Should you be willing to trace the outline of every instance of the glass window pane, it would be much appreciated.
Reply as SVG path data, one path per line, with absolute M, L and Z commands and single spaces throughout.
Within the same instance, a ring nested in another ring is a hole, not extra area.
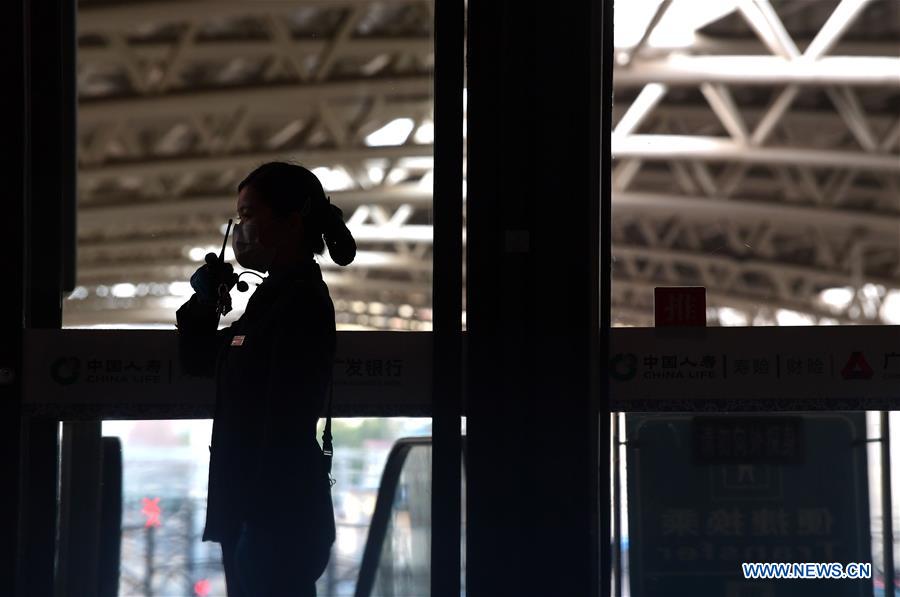
M 153 421 L 103 421 L 103 435 L 119 437 L 122 443 L 123 465 L 123 514 L 119 595 L 225 596 L 221 544 L 201 541 L 205 520 L 211 420 L 157 420 Z M 354 418 L 333 420 L 335 447 L 332 475 L 336 480 L 332 490 L 337 536 L 329 564 L 317 584 L 318 595 L 325 597 L 353 596 L 386 458 L 395 442 L 402 437 L 430 437 L 432 420 L 425 418 Z M 427 467 L 417 466 L 407 471 L 403 487 L 409 487 L 414 480 L 427 480 L 430 488 L 431 469 L 429 457 Z M 416 524 L 430 528 L 430 498 L 414 502 L 427 509 L 419 511 Z M 428 558 L 416 568 L 418 574 L 430 579 Z M 425 465 L 417 453 L 411 462 Z M 323 420 L 317 434 L 321 438 Z
M 431 330 L 433 83 L 432 1 L 322 3 L 297 0 L 262 2 L 229 0 L 209 5 L 181 2 L 170 5 L 93 1 L 78 2 L 78 286 L 64 301 L 64 326 L 173 326 L 175 309 L 192 293 L 188 280 L 208 252 L 220 252 L 228 218 L 235 217 L 236 186 L 255 166 L 270 160 L 296 161 L 314 171 L 358 242 L 357 258 L 347 267 L 337 266 L 325 252 L 317 258 L 335 304 L 338 327 L 345 329 Z M 241 313 L 249 295 L 233 289 L 234 310 L 221 319 L 226 326 Z M 226 245 L 225 258 L 234 263 L 232 251 Z

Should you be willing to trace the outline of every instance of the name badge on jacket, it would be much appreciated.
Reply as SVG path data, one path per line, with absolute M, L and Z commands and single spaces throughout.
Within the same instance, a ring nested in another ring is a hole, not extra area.
M 245 338 L 245 335 L 236 335 L 232 338 L 231 345 L 232 346 L 242 346 L 244 342 Z

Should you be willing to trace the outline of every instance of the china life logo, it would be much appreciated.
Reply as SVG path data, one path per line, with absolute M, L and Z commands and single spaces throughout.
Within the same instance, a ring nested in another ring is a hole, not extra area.
M 51 364 L 50 371 L 50 376 L 57 384 L 66 386 L 74 383 L 80 378 L 80 360 L 76 357 L 60 357 Z
M 631 353 L 618 353 L 611 359 L 609 371 L 612 378 L 618 381 L 628 381 L 634 379 L 637 373 L 637 356 Z

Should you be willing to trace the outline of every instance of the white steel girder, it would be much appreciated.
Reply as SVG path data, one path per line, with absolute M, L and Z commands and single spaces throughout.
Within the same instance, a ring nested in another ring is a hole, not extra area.
M 826 85 L 846 85 L 872 87 L 895 85 L 900 77 L 900 58 L 844 56 L 840 57 L 828 57 L 806 63 L 775 56 L 692 56 L 672 55 L 665 58 L 636 62 L 630 69 L 616 72 L 613 83 L 617 86 L 640 86 L 650 83 L 661 83 L 669 85 L 697 86 L 703 83 L 720 83 L 754 85 L 781 85 L 792 84 L 817 86 Z
M 376 3 L 363 0 L 315 2 L 263 1 L 243 2 L 193 0 L 178 3 L 177 8 L 170 3 L 155 2 L 85 7 L 78 12 L 81 46 L 87 53 L 80 53 L 79 86 L 82 97 L 109 96 L 114 88 L 118 94 L 156 94 L 182 89 L 279 80 L 318 81 L 341 75 L 342 62 L 362 58 L 367 62 L 360 66 L 365 74 L 372 77 L 380 71 L 424 71 L 431 61 L 430 22 L 432 12 L 430 0 L 410 0 Z
M 86 237 L 99 235 L 117 225 L 121 228 L 123 221 L 131 219 L 141 226 L 159 222 L 172 225 L 201 213 L 222 221 L 235 215 L 236 198 L 234 194 L 163 202 L 151 201 L 142 203 L 136 202 L 117 202 L 112 204 L 83 207 L 79 210 L 78 227 L 80 234 Z M 427 209 L 432 199 L 432 190 L 419 184 L 400 184 L 389 187 L 331 192 L 330 197 L 333 202 L 341 207 L 345 214 L 353 214 L 351 210 L 366 204 L 389 206 L 408 204 Z

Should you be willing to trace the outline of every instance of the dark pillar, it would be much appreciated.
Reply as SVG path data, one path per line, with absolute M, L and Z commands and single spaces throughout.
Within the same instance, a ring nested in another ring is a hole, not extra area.
M 64 422 L 63 426 L 58 543 L 55 595 L 62 597 L 69 595 L 100 595 L 99 573 L 100 559 L 102 502 L 101 483 L 103 473 L 102 422 L 98 420 Z
M 578 0 L 548 4 L 507 0 L 469 2 L 467 313 L 468 335 L 468 592 L 473 597 L 508 595 L 605 595 L 610 587 L 600 579 L 601 545 L 608 556 L 609 421 L 598 366 L 605 361 L 608 312 L 601 309 L 601 278 L 607 278 L 608 235 L 601 233 L 601 205 L 608 205 L 608 193 L 601 198 L 601 72 L 609 76 L 599 55 L 603 2 Z
M 436 0 L 435 5 L 435 151 L 433 275 L 433 467 L 432 488 L 431 597 L 459 597 L 461 556 L 460 538 L 461 500 L 462 333 L 461 328 L 462 293 L 462 168 L 463 153 L 462 124 L 463 117 L 462 100 L 464 65 L 464 0 Z
M 0 162 L 3 168 L 4 214 L 0 221 L 0 251 L 4 256 L 3 277 L 4 291 L 0 293 L 0 486 L 7 488 L 0 493 L 0 579 L 0 595 L 15 595 L 18 560 L 17 546 L 21 504 L 18 490 L 20 474 L 20 430 L 22 385 L 22 338 L 26 274 L 24 258 L 26 239 L 24 227 L 27 190 L 27 101 L 24 23 L 24 1 L 12 0 L 3 4 L 3 28 L 0 37 L 2 75 L 5 86 L 5 108 L 3 112 L 3 142 L 0 146 Z
M 21 149 L 25 163 L 24 209 L 19 223 L 23 231 L 23 306 L 18 324 L 27 328 L 61 328 L 63 288 L 71 288 L 74 280 L 75 106 L 75 3 L 68 0 L 23 1 L 23 33 L 25 80 L 25 112 L 23 120 L 26 141 Z M 57 529 L 58 439 L 58 420 L 52 416 L 32 416 L 23 412 L 20 438 L 21 460 L 19 528 L 19 570 L 18 595 L 53 595 L 55 545 Z

